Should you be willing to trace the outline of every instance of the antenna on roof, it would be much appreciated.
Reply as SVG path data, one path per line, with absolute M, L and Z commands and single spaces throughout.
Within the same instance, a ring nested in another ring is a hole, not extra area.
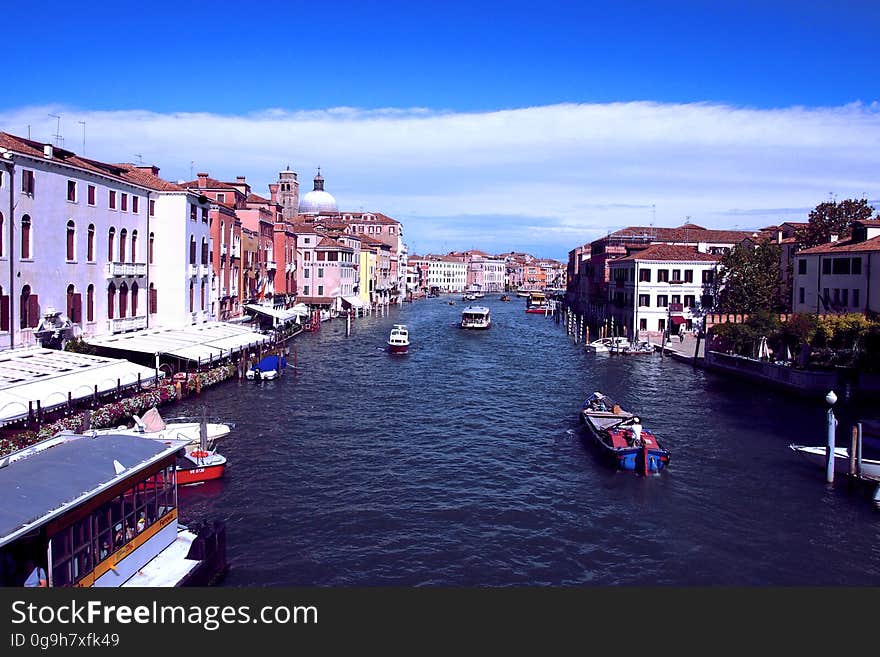
M 61 115 L 49 114 L 47 116 L 58 119 L 57 120 L 56 134 L 52 136 L 55 138 L 55 146 L 61 147 L 63 143 L 63 139 L 60 133 L 60 125 Z
M 190 180 L 192 180 L 193 176 L 194 165 L 194 161 L 191 161 L 190 164 Z
M 139 163 L 139 165 L 143 165 L 143 158 L 142 154 L 138 153 L 134 154 L 138 159 Z
M 86 131 L 86 122 L 84 121 L 78 121 L 78 123 L 82 125 L 82 131 L 83 135 L 82 144 L 82 150 L 81 154 L 84 158 L 85 154 Z

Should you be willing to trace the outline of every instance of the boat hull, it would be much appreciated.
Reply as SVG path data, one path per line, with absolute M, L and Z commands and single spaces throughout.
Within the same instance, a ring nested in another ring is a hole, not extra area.
M 542 315 L 551 313 L 549 308 L 528 308 L 525 312 L 529 314 L 540 314 Z
M 791 444 L 790 448 L 808 461 L 822 468 L 826 468 L 826 446 L 806 446 Z M 840 474 L 848 474 L 850 470 L 850 460 L 848 448 L 836 447 L 835 452 L 834 471 Z M 880 461 L 862 458 L 861 471 L 862 476 L 880 481 Z
M 178 469 L 176 474 L 178 486 L 204 482 L 221 478 L 225 472 L 226 464 L 224 464 L 201 467 L 188 468 Z
M 621 410 L 619 414 L 609 413 L 601 413 L 591 414 L 582 410 L 579 415 L 580 422 L 589 430 L 594 442 L 598 447 L 603 455 L 618 469 L 626 471 L 646 473 L 658 473 L 667 467 L 671 457 L 669 452 L 660 445 L 653 433 L 643 430 L 643 437 L 649 437 L 653 445 L 632 446 L 622 447 L 613 445 L 609 431 L 614 432 L 613 428 L 617 423 L 632 418 L 633 414 Z
M 388 349 L 389 353 L 396 354 L 404 354 L 408 353 L 409 345 L 392 344 L 388 343 Z

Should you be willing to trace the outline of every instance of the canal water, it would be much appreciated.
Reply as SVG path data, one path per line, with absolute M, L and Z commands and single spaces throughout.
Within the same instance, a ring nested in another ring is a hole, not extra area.
M 821 401 L 805 402 L 697 370 L 659 355 L 624 358 L 584 353 L 551 318 L 525 314 L 522 299 L 502 302 L 496 296 L 480 301 L 493 311 L 491 331 L 463 331 L 455 327 L 464 303 L 448 304 L 448 297 L 405 304 L 387 315 L 356 319 L 350 337 L 342 320 L 324 323 L 318 333 L 301 335 L 293 342 L 297 367 L 275 382 L 223 384 L 166 411 L 168 415 L 207 412 L 209 417 L 236 423 L 233 433 L 220 444 L 231 464 L 223 480 L 180 490 L 183 521 L 212 517 L 226 521 L 230 571 L 224 583 L 231 586 L 442 585 L 852 585 L 880 583 L 880 515 L 864 495 L 826 487 L 822 470 L 800 460 L 788 447 L 789 443 L 823 444 L 824 412 Z M 595 390 L 603 391 L 640 416 L 673 454 L 668 470 L 647 478 L 614 470 L 599 455 L 576 419 L 581 402 Z M 393 356 L 383 350 L 392 323 L 407 323 L 413 343 L 409 355 Z

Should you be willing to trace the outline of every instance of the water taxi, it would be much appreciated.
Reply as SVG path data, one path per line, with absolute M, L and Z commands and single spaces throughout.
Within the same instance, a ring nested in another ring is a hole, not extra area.
M 537 291 L 531 291 L 526 300 L 526 313 L 543 314 L 548 314 L 550 311 L 550 306 L 544 293 Z
M 0 508 L 0 585 L 21 586 L 27 581 L 42 580 L 50 587 L 156 587 L 194 585 L 202 586 L 214 583 L 226 571 L 225 526 L 216 522 L 196 532 L 178 523 L 177 461 L 187 442 L 181 441 L 162 442 L 125 434 L 94 436 L 63 433 L 0 459 L 0 498 L 6 502 Z
M 490 309 L 480 306 L 467 306 L 462 312 L 460 327 L 464 329 L 487 329 L 491 327 Z
M 408 329 L 406 325 L 398 324 L 394 324 L 387 342 L 389 352 L 393 354 L 403 354 L 408 353 L 408 349 L 410 345 L 408 334 Z

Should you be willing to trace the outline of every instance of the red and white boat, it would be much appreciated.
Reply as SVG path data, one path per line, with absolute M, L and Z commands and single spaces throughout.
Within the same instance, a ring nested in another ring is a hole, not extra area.
M 176 476 L 178 486 L 199 483 L 220 478 L 224 474 L 227 462 L 226 458 L 213 450 L 202 449 L 200 445 L 193 449 L 187 448 L 185 455 L 178 457 L 176 465 Z
M 408 353 L 408 349 L 410 344 L 407 326 L 400 324 L 395 324 L 392 329 L 387 343 L 389 352 L 395 354 L 403 354 Z

